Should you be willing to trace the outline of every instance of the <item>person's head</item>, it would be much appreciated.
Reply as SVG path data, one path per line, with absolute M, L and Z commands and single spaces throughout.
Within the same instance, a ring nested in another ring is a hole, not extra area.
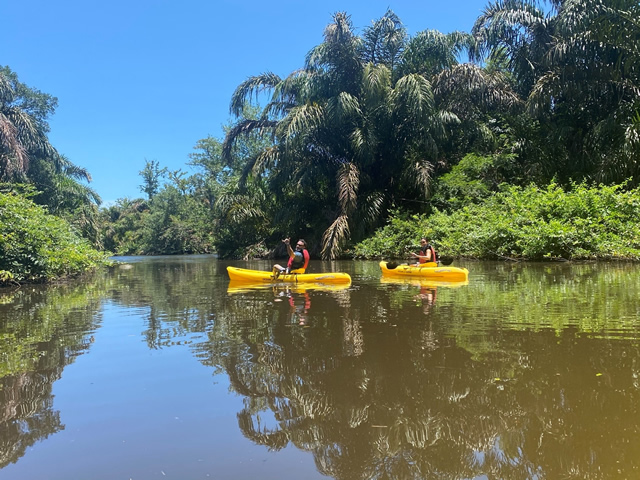
M 425 245 L 429 243 L 429 239 L 426 237 L 422 237 L 420 241 L 420 242 L 421 245 Z
M 301 250 L 306 249 L 306 244 L 305 240 L 301 239 L 299 239 L 296 244 L 296 250 Z

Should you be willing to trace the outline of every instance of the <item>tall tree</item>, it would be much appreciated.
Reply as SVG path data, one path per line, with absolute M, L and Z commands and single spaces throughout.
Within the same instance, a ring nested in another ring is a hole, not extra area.
M 535 1 L 502 0 L 491 4 L 478 19 L 473 29 L 478 43 L 478 53 L 493 55 L 505 52 L 520 92 L 527 100 L 529 111 L 540 125 L 536 150 L 523 151 L 531 163 L 538 161 L 547 178 L 555 177 L 567 183 L 571 180 L 587 179 L 595 181 L 620 182 L 632 176 L 637 184 L 640 164 L 638 145 L 640 96 L 638 40 L 640 36 L 638 3 L 630 0 L 560 0 L 543 3 L 548 6 L 547 12 Z
M 0 67 L 0 180 L 8 182 L 22 182 L 32 184 L 38 192 L 33 198 L 39 204 L 46 205 L 51 213 L 64 217 L 97 246 L 102 246 L 98 235 L 97 208 L 101 201 L 99 195 L 87 185 L 92 179 L 87 170 L 74 164 L 51 145 L 47 136 L 49 131 L 48 118 L 54 112 L 57 105 L 57 98 L 27 86 L 19 81 L 18 76 L 8 67 Z
M 159 191 L 161 178 L 167 173 L 166 167 L 160 168 L 158 160 L 145 160 L 145 166 L 139 173 L 144 183 L 140 186 L 140 190 L 147 195 L 148 199 L 151 200 L 155 194 Z
M 272 191 L 279 196 L 282 217 L 287 219 L 285 227 L 312 234 L 319 228 L 323 229 L 322 252 L 324 257 L 334 258 L 349 240 L 361 238 L 384 219 L 388 208 L 401 196 L 425 196 L 430 188 L 433 165 L 438 156 L 438 145 L 446 135 L 446 126 L 457 121 L 456 116 L 436 109 L 431 81 L 419 73 L 409 71 L 396 79 L 391 68 L 402 63 L 404 30 L 394 13 L 389 11 L 366 31 L 365 41 L 354 34 L 349 16 L 341 12 L 334 15 L 333 22 L 324 31 L 324 42 L 309 52 L 304 68 L 283 79 L 271 73 L 250 78 L 238 87 L 232 98 L 231 111 L 238 114 L 245 105 L 262 92 L 271 90 L 272 96 L 260 119 L 241 122 L 226 136 L 223 153 L 227 153 L 240 135 L 255 131 L 268 131 L 275 137 L 275 146 L 259 154 L 253 167 L 262 172 L 269 172 Z M 451 49 L 458 48 L 457 43 L 450 41 Z
M 46 118 L 54 112 L 57 105 L 57 98 L 28 87 L 20 82 L 17 75 L 8 67 L 0 67 L 0 180 L 24 180 L 28 171 L 30 159 L 34 156 L 49 157 L 56 155 L 55 150 L 50 144 L 46 135 L 49 129 Z

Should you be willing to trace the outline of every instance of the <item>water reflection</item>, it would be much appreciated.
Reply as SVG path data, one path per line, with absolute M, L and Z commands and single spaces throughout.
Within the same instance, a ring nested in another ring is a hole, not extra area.
M 285 324 L 296 324 L 303 326 L 308 325 L 308 315 L 311 308 L 311 296 L 310 292 L 338 292 L 348 290 L 351 285 L 347 284 L 298 283 L 300 284 L 279 283 L 267 284 L 254 284 L 242 282 L 236 282 L 230 281 L 227 291 L 228 294 L 246 294 L 253 291 L 267 291 L 274 297 L 273 302 L 276 303 L 282 302 L 286 305 Z M 344 295 L 338 298 L 349 298 Z
M 638 397 L 638 344 L 609 339 L 619 334 L 619 326 L 637 339 L 638 278 L 627 269 L 599 268 L 593 266 L 545 267 L 537 271 L 499 265 L 497 275 L 508 278 L 508 282 L 482 282 L 471 286 L 381 282 L 374 296 L 371 288 L 351 289 L 343 302 L 336 302 L 333 318 L 314 313 L 314 297 L 307 313 L 320 328 L 302 330 L 281 328 L 290 322 L 286 316 L 268 315 L 272 306 L 269 297 L 256 304 L 243 320 L 249 325 L 254 317 L 271 320 L 238 339 L 244 348 L 225 349 L 212 338 L 209 344 L 212 364 L 222 364 L 235 390 L 245 396 L 245 407 L 238 415 L 239 428 L 253 441 L 276 451 L 291 443 L 313 453 L 320 473 L 336 478 L 500 478 L 602 478 L 639 469 L 640 462 L 634 453 L 639 445 L 637 416 L 630 427 L 628 415 L 635 416 Z M 623 288 L 628 302 L 616 305 L 616 316 L 609 315 L 618 288 Z M 441 304 L 435 297 L 440 293 L 447 294 Z
M 53 408 L 52 385 L 60 377 L 65 366 L 73 362 L 75 358 L 88 350 L 93 338 L 91 334 L 99 326 L 98 299 L 95 287 L 83 285 L 61 287 L 48 291 L 42 287 L 24 288 L 6 292 L 0 296 L 0 367 L 0 468 L 17 461 L 25 452 L 27 448 L 64 428 L 60 418 L 60 412 Z
M 225 414 L 237 417 L 237 428 L 250 441 L 276 452 L 291 446 L 312 453 L 318 473 L 337 479 L 402 478 L 637 478 L 640 467 L 640 418 L 637 411 L 640 404 L 640 277 L 636 266 L 623 264 L 523 265 L 476 263 L 465 265 L 471 271 L 469 283 L 449 284 L 381 278 L 376 262 L 346 262 L 338 266 L 355 280 L 347 287 L 232 285 L 225 275 L 226 264 L 213 258 L 140 261 L 96 280 L 71 287 L 16 293 L 0 301 L 0 389 L 0 467 L 18 460 L 29 446 L 64 428 L 51 396 L 51 386 L 78 354 L 90 354 L 94 330 L 112 328 L 101 320 L 101 303 L 112 302 L 143 319 L 138 331 L 148 350 L 179 349 L 228 378 L 232 391 L 242 396 L 242 407 Z M 148 355 L 137 362 L 154 362 Z
M 441 281 L 422 278 L 399 277 L 401 278 L 381 276 L 380 280 L 381 284 L 394 285 L 400 285 L 416 293 L 412 298 L 416 301 L 416 305 L 422 306 L 422 311 L 426 316 L 431 312 L 436 302 L 438 287 L 447 288 L 458 288 L 469 284 L 468 280 L 460 281 Z

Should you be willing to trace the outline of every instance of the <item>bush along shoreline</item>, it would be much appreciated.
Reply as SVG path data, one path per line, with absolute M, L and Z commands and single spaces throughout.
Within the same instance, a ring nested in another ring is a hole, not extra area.
M 352 251 L 353 258 L 406 258 L 407 252 L 414 248 L 421 236 L 427 235 L 441 255 L 489 260 L 502 259 L 537 261 L 570 260 L 640 260 L 640 193 L 640 189 L 625 190 L 625 185 L 614 186 L 574 184 L 566 191 L 554 182 L 546 187 L 529 186 L 523 187 L 503 185 L 503 189 L 480 203 L 467 205 L 451 213 L 437 211 L 430 215 L 412 215 L 396 212 L 386 226 L 378 230 L 374 236 L 355 245 Z
M 28 283 L 41 283 L 80 275 L 114 263 L 108 260 L 110 252 L 100 252 L 93 248 L 87 239 L 83 238 L 63 219 L 47 213 L 46 208 L 36 204 L 23 194 L 11 193 L 0 193 L 0 223 L 2 227 L 0 233 L 0 287 Z

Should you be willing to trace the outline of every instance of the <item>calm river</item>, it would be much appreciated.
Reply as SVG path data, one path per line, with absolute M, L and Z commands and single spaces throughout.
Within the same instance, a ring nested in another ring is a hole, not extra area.
M 376 261 L 312 262 L 312 271 L 347 271 L 354 283 L 343 289 L 237 288 L 229 285 L 226 265 L 268 270 L 270 262 L 224 262 L 208 256 L 118 258 L 126 264 L 93 278 L 59 286 L 27 287 L 0 293 L 0 480 L 293 479 L 640 479 L 640 266 L 629 264 L 532 264 L 456 262 L 470 270 L 469 284 L 452 286 L 385 282 Z

